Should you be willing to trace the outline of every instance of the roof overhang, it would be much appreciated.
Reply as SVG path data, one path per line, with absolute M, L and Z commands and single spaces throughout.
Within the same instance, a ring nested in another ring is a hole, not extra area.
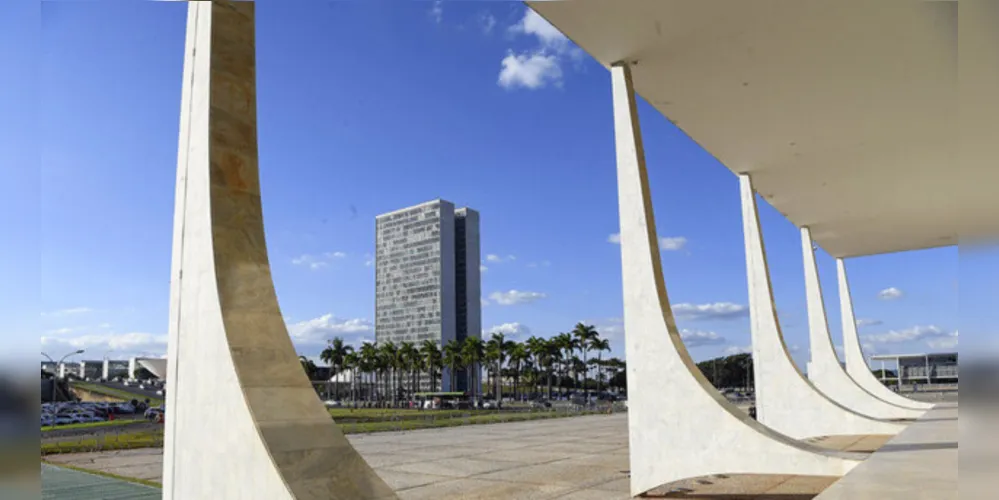
M 992 142 L 983 133 L 977 144 L 989 145 L 959 162 L 957 2 L 896 0 L 824 1 L 798 0 L 583 0 L 560 2 L 528 2 L 529 6 L 606 67 L 622 61 L 631 63 L 636 92 L 732 171 L 750 174 L 757 192 L 795 225 L 810 227 L 816 243 L 837 258 L 955 245 L 961 237 L 994 234 L 999 224 L 999 197 L 992 194 L 999 183 Z

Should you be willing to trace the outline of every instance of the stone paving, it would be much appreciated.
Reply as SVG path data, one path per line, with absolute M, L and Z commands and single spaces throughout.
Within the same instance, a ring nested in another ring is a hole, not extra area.
M 457 427 L 407 432 L 394 432 L 347 436 L 349 440 L 403 500 L 460 498 L 531 499 L 571 498 L 608 500 L 629 498 L 627 414 L 617 414 L 499 424 Z M 162 450 L 148 449 L 115 452 L 68 454 L 47 457 L 50 461 L 160 482 Z
M 629 498 L 627 414 L 618 414 L 414 431 L 351 435 L 347 438 L 403 500 L 432 499 L 580 499 L 609 500 Z M 855 483 L 892 485 L 912 491 L 913 485 L 944 474 L 939 486 L 948 488 L 950 469 L 929 473 L 924 467 L 950 467 L 958 449 L 941 445 L 928 447 L 923 451 L 908 449 L 910 439 L 946 441 L 949 435 L 939 434 L 941 428 L 956 428 L 956 408 L 936 410 L 889 442 L 872 467 L 865 463 L 844 480 L 834 477 L 813 477 L 770 475 L 721 475 L 685 480 L 649 492 L 649 497 L 716 499 L 723 498 L 792 500 L 810 499 L 829 488 L 821 498 L 891 498 L 878 496 L 836 496 L 835 491 L 857 492 Z M 54 455 L 48 460 L 130 477 L 161 481 L 162 449 L 149 449 L 113 452 Z M 887 436 L 837 436 L 812 438 L 813 443 L 832 449 L 868 451 L 881 447 Z M 876 463 L 915 466 L 914 470 L 890 477 L 877 475 L 896 472 Z

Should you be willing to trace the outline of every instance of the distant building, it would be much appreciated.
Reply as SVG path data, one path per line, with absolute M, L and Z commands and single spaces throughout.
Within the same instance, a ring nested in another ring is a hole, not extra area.
M 921 385 L 958 384 L 958 353 L 933 353 L 931 354 L 881 355 L 871 356 L 872 362 L 881 362 L 880 366 L 874 365 L 873 369 L 880 369 L 882 382 L 891 382 L 903 388 L 914 385 Z M 889 376 L 887 371 L 895 369 L 896 376 Z
M 453 340 L 481 336 L 481 309 L 479 219 L 478 212 L 467 208 L 455 209 L 453 203 L 439 199 L 376 216 L 376 342 L 411 342 L 418 345 L 429 339 L 443 346 Z M 446 370 L 442 380 L 442 391 L 468 391 L 468 381 L 464 370 L 455 376 L 456 387 L 450 387 L 450 377 Z M 429 389 L 429 380 L 421 382 L 421 390 Z

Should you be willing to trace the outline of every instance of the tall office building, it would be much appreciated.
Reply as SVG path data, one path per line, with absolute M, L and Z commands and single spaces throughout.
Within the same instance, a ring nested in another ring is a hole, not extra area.
M 453 340 L 462 340 L 467 337 L 481 337 L 481 310 L 479 217 L 476 211 L 466 208 L 455 209 L 453 203 L 439 199 L 376 216 L 376 342 L 412 342 L 418 345 L 429 339 L 444 345 Z M 442 379 L 442 391 L 469 391 L 467 373 L 463 370 L 455 375 L 455 387 L 451 386 L 449 373 L 446 369 Z M 429 389 L 429 380 L 422 380 L 422 389 Z

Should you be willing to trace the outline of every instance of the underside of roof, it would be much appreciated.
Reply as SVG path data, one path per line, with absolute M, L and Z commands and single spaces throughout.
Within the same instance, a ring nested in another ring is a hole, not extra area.
M 834 257 L 847 257 L 955 245 L 961 236 L 994 234 L 997 228 L 999 171 L 995 166 L 994 142 L 980 133 L 972 149 L 959 132 L 957 1 L 861 0 L 581 0 L 561 2 L 527 2 L 532 8 L 603 65 L 631 62 L 636 92 L 730 170 L 751 175 L 758 193 L 797 226 L 810 226 L 815 241 Z

